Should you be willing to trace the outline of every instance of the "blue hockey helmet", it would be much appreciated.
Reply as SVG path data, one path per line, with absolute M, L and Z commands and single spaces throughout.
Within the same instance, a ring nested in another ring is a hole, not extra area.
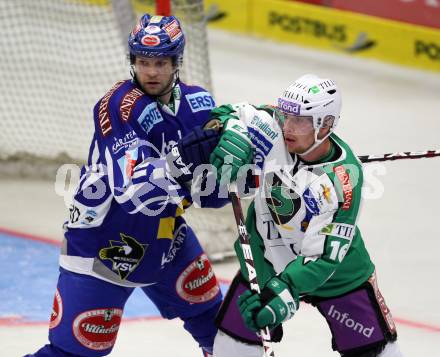
M 133 60 L 135 56 L 153 57 L 171 57 L 177 59 L 177 64 L 181 64 L 185 43 L 185 38 L 179 20 L 173 16 L 152 16 L 148 14 L 144 14 L 141 18 L 128 37 L 128 43 L 130 58 Z

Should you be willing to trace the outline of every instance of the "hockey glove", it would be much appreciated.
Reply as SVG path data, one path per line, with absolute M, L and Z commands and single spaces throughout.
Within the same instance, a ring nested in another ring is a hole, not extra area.
M 262 328 L 268 327 L 272 330 L 283 322 L 293 317 L 298 307 L 299 302 L 298 295 L 292 292 L 288 285 L 278 277 L 274 277 L 268 281 L 261 294 L 253 293 L 248 291 L 241 295 L 238 300 L 239 308 L 241 314 L 247 327 L 253 331 L 257 331 Z
M 255 292 L 248 290 L 238 297 L 238 305 L 240 313 L 243 319 L 245 324 L 250 330 L 254 331 L 258 331 L 259 329 L 254 318 L 255 313 L 261 310 L 262 306 L 260 295 Z
M 220 136 L 218 131 L 211 129 L 205 130 L 200 127 L 196 127 L 192 132 L 179 140 L 177 144 L 172 147 L 171 151 L 167 154 L 166 159 L 172 176 L 181 184 L 183 184 L 192 180 L 194 171 L 198 165 L 209 164 L 209 160 L 210 154 L 218 144 Z
M 219 183 L 226 183 L 236 181 L 238 172 L 242 166 L 252 163 L 253 159 L 253 145 L 249 137 L 246 125 L 240 120 L 229 118 L 226 122 L 226 124 L 223 129 L 219 143 L 210 156 L 210 163 L 217 168 L 217 179 Z
M 235 110 L 232 105 L 228 104 L 227 105 L 223 105 L 215 108 L 210 112 L 209 117 L 209 121 L 205 124 L 204 128 L 215 128 L 219 129 L 225 126 L 227 121 L 232 118 L 233 119 L 239 119 Z

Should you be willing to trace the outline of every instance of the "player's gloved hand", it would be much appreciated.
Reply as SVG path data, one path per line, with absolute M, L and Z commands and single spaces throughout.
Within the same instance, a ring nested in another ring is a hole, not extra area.
M 289 286 L 289 285 L 278 277 L 274 277 L 268 281 L 260 295 L 249 291 L 241 295 L 238 300 L 239 308 L 241 314 L 247 327 L 253 331 L 257 331 L 262 328 L 268 327 L 272 330 L 283 322 L 293 317 L 298 307 L 299 301 L 298 296 Z
M 239 119 L 235 109 L 229 104 L 225 104 L 227 105 L 222 105 L 213 109 L 210 113 L 208 122 L 203 126 L 206 128 L 221 128 L 225 126 L 227 121 L 232 118 L 233 119 Z
M 238 301 L 238 305 L 240 313 L 246 325 L 250 330 L 254 331 L 258 331 L 259 329 L 254 318 L 255 312 L 261 310 L 262 306 L 260 295 L 255 292 L 248 290 L 239 296 Z
M 181 184 L 192 180 L 194 171 L 197 166 L 210 163 L 210 155 L 219 142 L 220 134 L 219 132 L 213 129 L 204 129 L 201 127 L 196 127 L 192 132 L 180 139 L 167 155 L 166 160 L 172 176 Z
M 251 141 L 245 124 L 240 120 L 233 118 L 228 118 L 223 128 L 219 143 L 211 154 L 210 159 L 211 164 L 217 168 L 217 180 L 221 183 L 226 183 L 230 180 L 231 182 L 236 180 L 239 169 L 244 165 L 252 163 L 253 159 L 253 145 Z

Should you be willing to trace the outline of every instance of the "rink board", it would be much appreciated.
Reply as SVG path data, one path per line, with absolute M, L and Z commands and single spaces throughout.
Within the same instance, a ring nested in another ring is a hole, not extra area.
M 366 15 L 312 5 L 281 0 L 226 0 L 222 1 L 206 0 L 206 7 L 209 13 L 216 9 L 218 20 L 212 22 L 212 26 L 226 30 L 255 35 L 259 37 L 298 44 L 307 47 L 342 53 L 353 56 L 375 59 L 386 62 L 433 71 L 440 71 L 440 30 Z

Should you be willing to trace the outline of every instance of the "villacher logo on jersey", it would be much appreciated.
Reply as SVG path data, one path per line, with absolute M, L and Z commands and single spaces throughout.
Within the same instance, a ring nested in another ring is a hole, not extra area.
M 361 323 L 349 318 L 350 315 L 347 313 L 342 313 L 337 310 L 336 310 L 334 305 L 331 305 L 329 310 L 327 314 L 332 318 L 344 325 L 348 328 L 353 330 L 363 335 L 369 339 L 372 335 L 374 331 L 374 326 L 373 326 L 369 328 L 366 327 Z
M 220 290 L 220 288 L 217 282 L 216 278 L 206 254 L 202 254 L 188 266 L 180 275 L 176 283 L 176 290 L 180 297 L 190 303 L 203 303 L 211 300 L 216 297 Z
M 108 349 L 113 347 L 117 337 L 122 316 L 123 309 L 112 308 L 107 309 L 98 309 L 85 311 L 76 316 L 72 324 L 73 334 L 80 344 L 91 350 L 100 351 Z

